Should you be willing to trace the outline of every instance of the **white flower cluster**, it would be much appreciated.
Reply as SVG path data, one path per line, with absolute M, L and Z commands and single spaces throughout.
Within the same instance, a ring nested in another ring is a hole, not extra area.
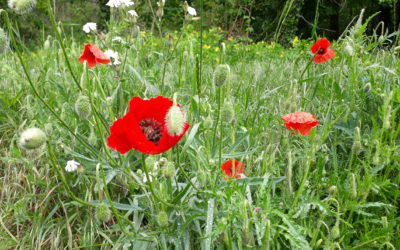
M 65 169 L 65 171 L 69 172 L 73 172 L 77 170 L 77 169 L 80 165 L 81 164 L 73 160 L 71 160 L 67 162 Z
M 116 52 L 112 50 L 108 50 L 104 52 L 105 55 L 111 59 L 113 59 L 112 63 L 111 61 L 110 64 L 113 65 L 118 65 L 122 62 L 119 61 L 119 57 L 118 52 Z
M 97 24 L 92 22 L 88 22 L 90 23 L 86 23 L 83 27 L 83 31 L 86 33 L 90 33 L 91 31 L 96 32 L 97 30 Z

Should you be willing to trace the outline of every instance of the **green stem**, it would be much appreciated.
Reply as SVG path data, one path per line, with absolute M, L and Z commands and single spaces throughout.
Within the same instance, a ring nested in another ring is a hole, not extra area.
M 49 15 L 50 21 L 51 21 L 53 25 L 53 29 L 56 34 L 57 39 L 60 45 L 63 52 L 64 57 L 67 65 L 67 67 L 78 89 L 82 91 L 82 86 L 81 88 L 80 84 L 75 76 L 68 58 L 64 44 L 62 40 L 61 34 L 57 28 L 57 23 L 54 16 L 50 0 L 47 0 L 47 10 Z

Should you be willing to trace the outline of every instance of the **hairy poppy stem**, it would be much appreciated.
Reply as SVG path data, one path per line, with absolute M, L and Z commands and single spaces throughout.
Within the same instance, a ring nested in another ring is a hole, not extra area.
M 313 61 L 313 57 L 308 63 L 302 72 L 299 79 L 299 83 L 303 81 L 303 77 L 305 73 L 309 67 L 312 63 Z

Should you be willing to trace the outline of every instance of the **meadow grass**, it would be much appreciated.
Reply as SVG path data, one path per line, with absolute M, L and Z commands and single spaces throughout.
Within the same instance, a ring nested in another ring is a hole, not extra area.
M 19 56 L 11 50 L 2 55 L 0 73 L 0 249 L 61 249 L 65 248 L 92 249 L 400 249 L 399 188 L 399 126 L 398 112 L 400 101 L 399 79 L 400 61 L 393 49 L 383 48 L 387 41 L 364 35 L 364 26 L 359 22 L 332 46 L 336 52 L 335 58 L 321 64 L 308 63 L 313 59 L 308 50 L 312 42 L 301 41 L 288 49 L 275 44 L 251 43 L 237 39 L 224 40 L 222 32 L 215 28 L 204 32 L 200 47 L 199 32 L 187 23 L 183 30 L 162 38 L 143 32 L 124 37 L 126 44 L 110 41 L 114 36 L 130 30 L 126 26 L 103 37 L 88 36 L 86 41 L 76 41 L 73 37 L 62 39 L 71 68 L 66 63 L 60 43 L 53 39 L 50 48 L 31 51 L 24 49 Z M 191 128 L 177 146 L 160 155 L 145 156 L 134 150 L 122 155 L 106 146 L 110 125 L 127 111 L 129 100 L 134 96 L 150 98 L 162 95 L 171 98 L 176 93 Z M 90 69 L 76 62 L 86 42 L 96 44 L 104 50 L 110 48 L 120 53 L 121 66 L 99 65 Z M 285 129 L 281 116 L 296 111 L 310 112 L 318 118 L 319 124 L 309 136 L 298 136 Z M 20 133 L 28 127 L 39 127 L 47 133 L 47 143 L 38 149 L 24 150 L 18 144 Z M 245 178 L 225 180 L 219 165 L 231 158 L 245 163 Z M 213 81 L 214 70 L 220 63 L 230 66 L 230 76 L 224 86 L 216 87 Z M 84 95 L 88 119 L 76 112 L 76 102 Z M 82 166 L 75 172 L 66 172 L 64 168 L 68 160 L 76 160 Z M 166 158 L 171 168 L 166 172 L 162 157 Z

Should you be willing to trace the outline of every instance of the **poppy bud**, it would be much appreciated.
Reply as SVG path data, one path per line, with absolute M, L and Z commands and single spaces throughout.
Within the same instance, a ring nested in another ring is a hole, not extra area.
M 340 230 L 339 223 L 337 220 L 334 226 L 331 231 L 331 235 L 333 239 L 336 239 L 340 237 Z
M 354 52 L 354 50 L 352 46 L 348 43 L 346 43 L 346 45 L 344 49 L 344 51 L 347 55 L 352 56 Z
M 378 38 L 378 42 L 382 43 L 383 42 L 385 41 L 385 37 L 382 35 Z
M 147 168 L 147 169 L 151 169 L 155 168 L 155 164 L 157 160 L 156 157 L 157 156 L 151 155 L 149 156 L 145 159 L 145 164 Z
M 354 132 L 353 143 L 353 144 L 352 148 L 353 152 L 357 154 L 361 152 L 362 148 L 361 140 L 360 129 L 359 127 L 356 127 Z
M 93 129 L 91 127 L 90 132 L 88 139 L 88 142 L 90 145 L 95 146 L 97 141 L 97 137 Z
M 22 132 L 19 142 L 19 144 L 22 148 L 27 149 L 35 149 L 39 147 L 44 144 L 47 138 L 46 134 L 40 129 L 36 128 L 30 128 Z
M 398 46 L 394 48 L 394 53 L 400 53 L 400 46 Z
M 79 96 L 75 104 L 75 111 L 82 120 L 84 120 L 88 118 L 91 114 L 91 108 L 89 98 L 86 96 L 80 95 L 82 96 Z
M 9 40 L 7 35 L 5 31 L 1 28 L 0 29 L 0 53 L 2 53 L 6 51 L 9 47 Z
M 211 116 L 208 116 L 203 122 L 205 128 L 212 128 L 213 124 L 213 118 L 212 120 Z
M 9 8 L 13 9 L 15 12 L 16 13 L 22 15 L 20 14 L 25 14 L 31 12 L 36 6 L 36 0 L 9 0 L 8 3 Z
M 48 37 L 44 43 L 44 49 L 46 50 L 50 49 L 51 45 L 50 40 L 50 36 L 48 36 Z
M 357 187 L 356 178 L 354 173 L 352 173 L 351 176 L 351 181 L 350 179 L 351 184 L 351 188 L 350 192 L 351 190 L 350 196 L 351 194 L 351 198 L 356 199 L 357 197 Z
M 222 108 L 221 111 L 221 120 L 228 123 L 232 122 L 234 118 L 234 114 L 235 115 L 233 106 L 231 102 L 228 102 L 224 103 Z
M 157 216 L 157 221 L 160 226 L 167 226 L 168 224 L 168 216 L 166 212 L 164 211 L 160 211 Z
M 95 215 L 96 219 L 101 222 L 107 222 L 111 217 L 111 212 L 108 206 L 104 203 L 100 203 L 100 204 L 96 206 Z
M 168 162 L 162 170 L 164 177 L 168 178 L 172 178 L 174 176 L 175 172 L 175 167 L 173 162 L 169 161 Z
M 216 68 L 213 75 L 213 82 L 215 86 L 220 87 L 226 83 L 230 75 L 230 69 L 229 65 L 225 64 L 221 64 L 216 67 Z
M 170 136 L 180 135 L 183 133 L 185 125 L 185 115 L 182 110 L 178 105 L 176 102 L 176 94 L 174 94 L 173 103 L 173 104 L 168 111 L 165 119 L 167 131 Z
M 334 196 L 337 192 L 338 190 L 337 186 L 333 185 L 329 187 L 328 191 L 330 196 Z

